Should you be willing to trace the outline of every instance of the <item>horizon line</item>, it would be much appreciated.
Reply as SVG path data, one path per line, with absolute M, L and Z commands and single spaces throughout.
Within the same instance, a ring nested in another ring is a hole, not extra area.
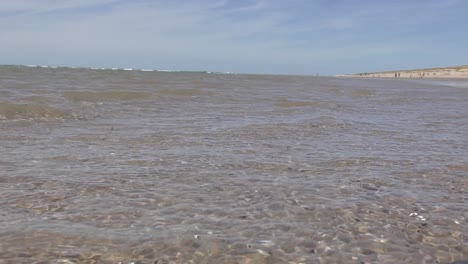
M 79 66 L 50 65 L 41 64 L 43 65 L 35 64 L 0 64 L 0 67 L 10 67 L 8 66 L 19 67 L 53 69 L 67 68 L 72 69 L 98 70 L 107 71 L 129 71 L 152 72 L 179 73 L 198 73 L 215 74 L 238 75 L 266 75 L 295 76 L 318 77 L 332 77 L 336 75 L 329 75 L 309 74 L 299 74 L 277 73 L 263 73 L 241 72 L 223 72 L 219 71 L 197 70 L 179 70 L 157 69 L 142 68 L 120 67 L 101 67 Z

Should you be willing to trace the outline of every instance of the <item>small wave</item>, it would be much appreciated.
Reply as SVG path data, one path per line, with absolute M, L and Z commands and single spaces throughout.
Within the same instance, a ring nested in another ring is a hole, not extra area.
M 176 96 L 185 96 L 189 97 L 194 96 L 204 96 L 212 94 L 209 92 L 197 89 L 166 89 L 164 90 L 160 90 L 159 93 L 163 95 Z
M 45 104 L 50 102 L 50 99 L 46 97 L 42 96 L 27 96 L 29 97 L 25 97 L 24 100 L 30 102 L 40 104 Z
M 56 119 L 63 119 L 69 117 L 70 115 L 64 112 L 47 105 L 41 104 L 18 104 L 1 102 L 0 105 L 0 119 L 6 120 L 23 119 L 45 119 L 49 120 Z
M 448 81 L 443 84 L 443 85 L 459 88 L 468 88 L 468 81 Z
M 237 75 L 237 73 L 233 72 L 216 72 L 206 71 L 205 73 L 209 74 L 222 75 Z
M 316 102 L 300 101 L 282 100 L 280 101 L 278 101 L 275 105 L 279 107 L 286 108 L 295 107 L 299 107 L 316 106 L 320 106 L 320 103 Z
M 360 89 L 354 90 L 352 91 L 352 95 L 356 97 L 370 97 L 375 96 L 375 92 L 371 90 L 362 88 L 364 89 Z
M 103 91 L 99 92 L 87 91 L 64 91 L 64 97 L 72 101 L 92 102 L 115 101 L 123 101 L 138 100 L 148 98 L 150 94 L 143 92 L 138 92 L 116 91 Z
M 425 79 L 423 80 L 414 80 L 413 82 L 424 84 L 432 85 L 437 86 L 444 86 L 458 88 L 468 88 L 468 82 L 465 78 L 465 80 L 455 80 L 457 79 L 449 80 L 440 80 L 434 79 L 436 80 L 429 79 Z
M 303 129 L 314 129 L 314 130 L 318 128 L 323 129 L 341 129 L 349 127 L 353 124 L 352 123 L 351 121 L 338 118 L 331 116 L 320 116 L 303 123 L 299 126 Z

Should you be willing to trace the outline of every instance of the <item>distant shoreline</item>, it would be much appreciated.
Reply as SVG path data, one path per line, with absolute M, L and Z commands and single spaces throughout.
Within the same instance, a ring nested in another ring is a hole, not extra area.
M 371 78 L 419 78 L 442 79 L 468 79 L 468 65 L 463 66 L 459 66 L 439 68 L 413 69 L 415 70 L 401 70 L 380 72 L 364 73 L 337 75 L 337 77 L 348 77 Z

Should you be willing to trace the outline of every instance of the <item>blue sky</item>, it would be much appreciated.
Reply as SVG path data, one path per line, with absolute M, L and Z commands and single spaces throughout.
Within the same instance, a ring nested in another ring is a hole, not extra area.
M 0 64 L 23 64 L 98 67 L 113 67 L 260 73 L 309 74 L 334 74 L 468 64 L 468 1 L 461 0 L 195 0 L 3 0 L 0 5 Z

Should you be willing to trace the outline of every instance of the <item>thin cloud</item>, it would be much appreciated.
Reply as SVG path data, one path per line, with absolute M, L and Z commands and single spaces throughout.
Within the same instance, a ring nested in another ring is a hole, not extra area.
M 22 15 L 40 14 L 43 13 L 57 11 L 74 10 L 82 8 L 87 8 L 91 7 L 96 6 L 106 5 L 120 2 L 117 0 L 82 0 L 78 1 L 68 0 L 44 0 L 40 1 L 34 0 L 16 0 L 14 1 L 9 1 L 0 5 L 0 12 L 15 12 Z
M 429 28 L 462 19 L 467 3 L 454 0 L 441 6 L 439 1 L 353 1 L 293 0 L 289 1 L 269 0 L 222 0 L 217 2 L 206 0 L 157 1 L 141 0 L 42 0 L 16 0 L 0 6 L 0 14 L 11 13 L 8 17 L 0 15 L 0 31 L 6 38 L 2 43 L 3 49 L 0 54 L 10 62 L 20 57 L 31 64 L 42 64 L 34 60 L 73 64 L 91 64 L 86 66 L 99 66 L 112 63 L 132 67 L 143 67 L 163 68 L 167 65 L 182 69 L 269 72 L 268 68 L 277 70 L 283 65 L 289 65 L 283 72 L 316 72 L 324 64 L 330 65 L 341 59 L 363 61 L 380 56 L 384 58 L 396 54 L 408 54 L 417 51 L 421 41 L 436 34 Z M 436 14 L 446 14 L 448 17 L 437 17 Z M 441 43 L 433 43 L 434 48 Z

